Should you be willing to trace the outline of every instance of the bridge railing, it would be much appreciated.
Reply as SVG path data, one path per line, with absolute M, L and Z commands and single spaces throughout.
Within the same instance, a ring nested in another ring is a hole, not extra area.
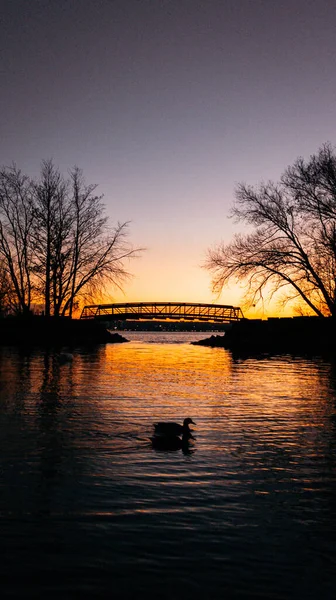
M 106 318 L 106 320 L 161 320 L 202 321 L 227 323 L 242 320 L 244 316 L 240 308 L 228 305 L 208 304 L 197 303 L 159 302 L 147 303 L 142 302 L 138 303 L 121 303 L 90 305 L 84 306 L 80 319 Z

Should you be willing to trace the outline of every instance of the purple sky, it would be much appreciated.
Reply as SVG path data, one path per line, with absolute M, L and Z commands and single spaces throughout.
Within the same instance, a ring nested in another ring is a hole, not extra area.
M 148 300 L 213 301 L 209 274 L 200 268 L 207 248 L 222 239 L 229 241 L 239 227 L 227 218 L 237 181 L 255 183 L 263 179 L 277 179 L 285 167 L 300 155 L 308 157 L 325 141 L 336 142 L 336 1 L 330 0 L 0 0 L 1 27 L 0 164 L 7 165 L 15 161 L 27 174 L 36 175 L 42 158 L 52 158 L 64 173 L 75 164 L 81 167 L 89 183 L 98 183 L 113 221 L 131 220 L 130 235 L 135 245 L 148 247 L 144 255 L 129 267 L 136 277 L 125 287 L 125 296 L 115 293 L 117 300 Z M 234 286 L 219 299 L 224 303 L 239 303 L 239 291 Z

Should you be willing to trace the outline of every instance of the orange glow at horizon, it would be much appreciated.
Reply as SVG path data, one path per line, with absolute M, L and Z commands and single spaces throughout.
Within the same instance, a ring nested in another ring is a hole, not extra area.
M 108 303 L 113 302 L 183 302 L 230 305 L 241 307 L 245 317 L 252 319 L 260 319 L 270 317 L 284 317 L 295 316 L 295 309 L 291 304 L 280 310 L 276 300 L 264 305 L 257 305 L 248 309 L 244 304 L 244 289 L 237 284 L 224 289 L 220 296 L 211 292 L 211 281 L 210 274 L 199 267 L 192 266 L 186 270 L 184 263 L 167 264 L 163 270 L 156 264 L 149 265 L 141 264 L 141 258 L 133 271 L 133 277 L 123 285 L 123 290 L 111 289 L 104 302 Z
M 233 284 L 224 289 L 220 295 L 213 293 L 211 289 L 211 273 L 202 267 L 205 257 L 203 244 L 196 241 L 184 248 L 181 242 L 170 247 L 156 240 L 155 251 L 150 248 L 144 251 L 141 256 L 125 265 L 126 269 L 132 276 L 124 282 L 121 290 L 115 287 L 108 288 L 103 296 L 98 298 L 96 302 L 85 302 L 85 304 L 98 304 L 118 302 L 122 303 L 129 302 L 178 302 L 216 304 L 220 304 L 240 307 L 245 317 L 252 319 L 261 319 L 271 317 L 288 317 L 297 315 L 294 306 L 289 304 L 283 308 L 279 306 L 279 302 L 274 298 L 272 302 L 260 304 L 247 308 L 244 297 L 245 289 L 242 285 Z

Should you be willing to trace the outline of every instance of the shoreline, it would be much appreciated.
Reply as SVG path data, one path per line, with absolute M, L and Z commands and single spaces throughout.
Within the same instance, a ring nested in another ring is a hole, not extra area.
M 94 321 L 85 321 L 78 319 L 70 319 L 67 317 L 49 318 L 41 316 L 30 316 L 28 317 L 9 317 L 0 319 L 0 346 L 10 345 L 30 347 L 35 346 L 66 346 L 70 347 L 76 345 L 86 346 L 95 344 L 118 343 L 124 343 L 129 341 L 118 333 L 112 333 L 101 323 Z
M 266 320 L 251 320 L 245 319 L 232 325 L 231 329 L 223 335 L 213 335 L 208 338 L 191 343 L 195 345 L 228 349 L 237 352 L 279 352 L 283 353 L 290 352 L 325 352 L 334 353 L 336 349 L 335 337 L 336 331 L 335 319 L 328 317 L 294 317 L 290 318 L 270 318 Z

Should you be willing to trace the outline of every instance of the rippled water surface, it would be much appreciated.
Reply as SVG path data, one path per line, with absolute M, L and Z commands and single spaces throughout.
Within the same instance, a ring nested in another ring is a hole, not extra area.
M 333 361 L 285 356 L 240 359 L 223 350 L 189 345 L 190 338 L 203 338 L 204 334 L 127 334 L 131 343 L 103 346 L 90 350 L 75 350 L 73 361 L 62 364 L 57 353 L 38 350 L 29 353 L 11 348 L 0 348 L 1 518 L 1 597 L 18 598 L 197 598 L 334 599 L 336 586 L 336 370 Z M 189 415 L 195 422 L 195 440 L 184 450 L 166 451 L 154 449 L 151 444 L 152 426 L 156 420 L 182 420 Z

